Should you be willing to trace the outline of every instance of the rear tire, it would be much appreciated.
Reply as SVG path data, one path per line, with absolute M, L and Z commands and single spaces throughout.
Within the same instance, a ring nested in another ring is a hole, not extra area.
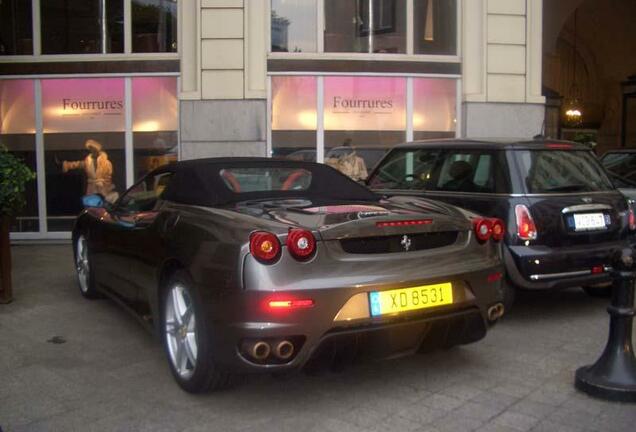
M 190 393 L 200 393 L 212 390 L 219 390 L 230 386 L 231 375 L 219 370 L 212 360 L 213 345 L 207 325 L 207 321 L 193 284 L 188 274 L 183 271 L 177 271 L 168 281 L 162 293 L 161 310 L 161 330 L 164 347 L 172 374 L 181 388 Z
M 610 283 L 609 285 L 601 286 L 596 285 L 590 286 L 583 286 L 582 288 L 589 296 L 597 298 L 610 298 L 612 291 L 612 286 Z

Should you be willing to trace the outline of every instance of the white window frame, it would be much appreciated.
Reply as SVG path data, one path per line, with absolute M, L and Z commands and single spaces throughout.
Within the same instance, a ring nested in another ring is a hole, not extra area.
M 456 17 L 456 54 L 452 55 L 414 54 L 414 15 L 414 0 L 406 0 L 406 53 L 396 54 L 384 53 L 324 52 L 324 35 L 325 25 L 324 0 L 316 0 L 317 25 L 316 30 L 316 52 L 303 52 L 297 53 L 271 52 L 271 36 L 267 43 L 268 59 L 309 60 L 321 59 L 346 60 L 400 61 L 434 62 L 461 63 L 462 40 L 461 27 L 461 12 L 463 0 L 457 0 Z M 270 9 L 272 0 L 268 0 Z M 268 26 L 271 30 L 271 20 Z
M 120 78 L 124 80 L 124 98 L 125 102 L 124 111 L 125 120 L 124 141 L 126 190 L 134 184 L 134 159 L 132 95 L 132 78 L 139 77 L 177 77 L 177 90 L 179 85 L 179 73 L 130 73 L 128 74 L 76 74 L 17 76 L 4 76 L 0 79 L 5 80 L 16 79 L 32 81 L 34 86 L 35 134 L 36 169 L 36 178 L 38 197 L 38 209 L 39 231 L 33 232 L 10 232 L 11 241 L 71 240 L 71 232 L 49 232 L 47 220 L 48 216 L 47 210 L 44 132 L 42 112 L 42 90 L 41 81 L 47 79 L 108 78 Z M 177 139 L 178 157 L 180 160 L 180 122 L 177 122 Z
M 98 53 L 84 54 L 42 54 L 41 41 L 42 37 L 41 32 L 41 20 L 40 5 L 44 0 L 32 0 L 32 21 L 33 51 L 33 55 L 22 55 L 0 56 L 0 63 L 29 62 L 67 62 L 90 61 L 108 61 L 135 60 L 145 60 L 149 61 L 160 60 L 179 60 L 179 47 L 180 41 L 177 39 L 177 52 L 163 53 L 159 52 L 141 53 L 132 53 L 132 0 L 123 0 L 124 12 L 124 53 L 112 53 L 102 54 Z
M 316 77 L 316 109 L 317 116 L 316 139 L 316 160 L 320 163 L 324 163 L 324 77 L 329 76 L 374 77 L 393 77 L 406 79 L 406 117 L 405 142 L 413 141 L 414 134 L 413 119 L 414 107 L 413 78 L 422 78 L 450 79 L 456 81 L 455 128 L 455 137 L 461 137 L 462 121 L 461 109 L 462 81 L 460 74 L 394 74 L 372 73 L 323 73 L 293 72 L 269 72 L 267 79 L 267 140 L 266 151 L 268 157 L 272 157 L 273 152 L 272 133 L 272 114 L 273 110 L 272 87 L 272 77 L 279 76 L 309 76 Z

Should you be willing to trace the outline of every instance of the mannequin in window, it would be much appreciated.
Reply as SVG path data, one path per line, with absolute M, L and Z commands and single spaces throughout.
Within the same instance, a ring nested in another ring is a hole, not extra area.
M 97 141 L 89 138 L 85 143 L 85 147 L 89 152 L 84 160 L 76 161 L 63 161 L 62 167 L 62 171 L 66 173 L 71 170 L 79 169 L 84 170 L 86 177 L 86 195 L 95 194 L 101 194 L 107 201 L 112 203 L 117 200 L 118 194 L 114 189 L 112 181 L 113 168 L 106 152 L 102 150 L 102 145 Z
M 360 181 L 365 180 L 368 176 L 366 165 L 363 158 L 357 155 L 356 149 L 352 144 L 352 138 L 346 138 L 342 145 L 343 146 L 337 149 L 341 151 L 338 156 L 326 159 L 325 163 L 335 168 L 355 181 Z

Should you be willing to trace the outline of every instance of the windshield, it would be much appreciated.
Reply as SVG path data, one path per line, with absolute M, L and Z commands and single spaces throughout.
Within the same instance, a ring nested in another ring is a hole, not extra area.
M 615 189 L 599 162 L 590 151 L 533 150 L 524 150 L 515 152 L 523 180 L 529 193 L 593 192 Z
M 299 191 L 303 191 L 307 190 L 311 183 L 312 173 L 306 169 L 286 167 L 254 167 L 244 168 L 229 168 L 220 170 L 220 175 L 226 187 L 235 193 L 259 192 L 270 191 L 285 191 L 290 190 Z
M 413 148 L 415 149 L 394 149 L 380 164 L 369 182 L 371 189 L 390 190 L 417 190 L 480 193 L 509 193 L 509 184 L 506 166 L 502 151 L 484 150 Z

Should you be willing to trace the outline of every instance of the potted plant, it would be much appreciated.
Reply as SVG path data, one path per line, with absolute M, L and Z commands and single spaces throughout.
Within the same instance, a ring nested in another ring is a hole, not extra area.
M 25 184 L 35 178 L 35 173 L 20 160 L 8 151 L 4 146 L 0 145 L 0 303 L 8 303 L 12 301 L 11 257 L 10 240 L 9 235 L 11 220 L 14 215 L 21 210 L 25 203 Z

